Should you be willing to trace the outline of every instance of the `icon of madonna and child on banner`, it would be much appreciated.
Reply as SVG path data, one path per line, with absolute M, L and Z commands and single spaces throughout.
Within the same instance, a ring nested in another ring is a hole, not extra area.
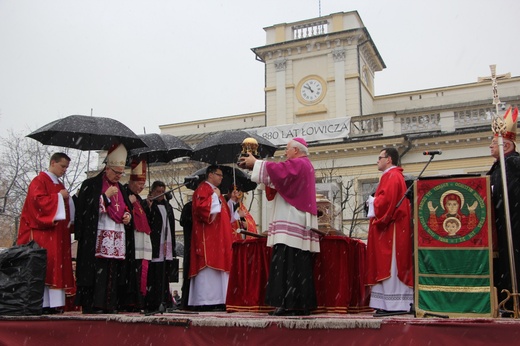
M 488 205 L 490 201 L 488 182 L 487 177 L 469 178 L 443 179 L 426 179 L 418 181 L 416 194 L 417 198 L 417 240 L 420 246 L 445 246 L 449 244 L 456 246 L 473 247 L 489 246 L 489 224 Z
M 451 177 L 449 178 L 420 179 L 415 186 L 415 255 L 415 305 L 418 311 L 426 311 L 454 317 L 461 316 L 491 316 L 493 311 L 493 293 L 491 235 L 491 209 L 489 177 Z

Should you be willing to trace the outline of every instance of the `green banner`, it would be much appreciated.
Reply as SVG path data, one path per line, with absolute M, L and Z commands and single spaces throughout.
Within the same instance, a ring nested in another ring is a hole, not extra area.
M 489 261 L 489 249 L 469 250 L 452 249 L 446 250 L 440 250 L 436 249 L 430 250 L 425 250 L 419 249 L 418 254 L 419 274 L 442 274 L 451 275 L 455 274 L 476 275 L 489 275 L 490 268 L 487 262 Z
M 415 184 L 414 216 L 415 226 L 414 230 L 415 262 L 415 309 L 456 317 L 492 317 L 494 310 L 491 245 L 490 196 L 489 177 L 465 177 L 463 178 L 433 179 L 420 180 Z
M 442 313 L 467 314 L 482 314 L 489 315 L 491 308 L 491 304 L 490 293 L 467 293 L 459 292 L 437 291 L 421 291 L 419 298 L 419 305 L 421 309 L 428 311 L 433 311 Z

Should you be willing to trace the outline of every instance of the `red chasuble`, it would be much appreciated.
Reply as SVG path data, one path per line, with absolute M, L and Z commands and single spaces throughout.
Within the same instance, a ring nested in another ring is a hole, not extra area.
M 390 277 L 392 249 L 392 245 L 395 228 L 396 260 L 399 280 L 408 286 L 413 287 L 412 245 L 411 214 L 410 202 L 406 197 L 396 211 L 396 205 L 403 196 L 407 189 L 402 172 L 402 168 L 398 167 L 391 169 L 382 175 L 380 182 L 376 190 L 374 204 L 375 217 L 370 219 L 367 247 L 367 285 L 373 285 Z
M 256 223 L 254 219 L 250 213 L 245 205 L 241 201 L 239 204 L 239 210 L 243 211 L 245 215 L 244 218 L 246 220 L 236 220 L 231 223 L 232 228 L 234 232 L 234 240 L 241 240 L 243 239 L 241 234 L 236 232 L 238 229 L 242 229 L 252 233 L 258 234 Z M 251 236 L 247 236 L 246 238 L 251 238 Z
M 69 226 L 70 218 L 68 199 L 64 200 L 66 211 L 66 220 L 53 221 L 58 209 L 58 192 L 65 188 L 61 183 L 55 184 L 46 172 L 41 172 L 30 184 L 27 196 L 21 214 L 19 232 L 17 240 L 17 244 L 27 244 L 32 238 L 40 247 L 47 249 L 47 266 L 45 283 L 56 289 L 70 289 L 74 288 L 74 280 L 72 271 L 71 250 L 71 234 Z
M 202 182 L 193 194 L 192 203 L 192 211 L 193 221 L 189 276 L 192 277 L 197 275 L 199 271 L 207 267 L 217 270 L 229 272 L 231 267 L 232 241 L 232 237 L 233 231 L 231 227 L 230 216 L 230 212 L 224 197 L 220 196 L 221 205 L 222 207 L 221 211 L 214 219 L 210 213 L 212 200 L 213 190 L 212 186 L 206 182 Z

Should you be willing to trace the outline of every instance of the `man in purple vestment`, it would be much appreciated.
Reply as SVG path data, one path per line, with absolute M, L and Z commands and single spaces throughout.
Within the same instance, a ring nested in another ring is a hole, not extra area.
M 306 140 L 297 137 L 289 141 L 286 148 L 286 154 L 287 160 L 283 162 L 269 162 L 257 159 L 251 155 L 241 158 L 241 166 L 252 170 L 252 180 L 259 183 L 263 183 L 269 191 L 268 197 L 273 205 L 268 231 L 267 245 L 273 248 L 272 258 L 266 292 L 266 304 L 276 307 L 272 315 L 308 315 L 310 311 L 316 308 L 316 296 L 314 284 L 312 253 L 319 252 L 319 235 L 312 230 L 318 228 L 317 218 L 316 194 L 314 169 L 308 157 L 308 150 Z

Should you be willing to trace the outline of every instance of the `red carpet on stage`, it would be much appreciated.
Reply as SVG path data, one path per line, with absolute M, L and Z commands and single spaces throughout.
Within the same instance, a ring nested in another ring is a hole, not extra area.
M 415 318 L 411 315 L 375 318 L 370 314 L 362 313 L 354 315 L 340 314 L 320 314 L 307 317 L 282 317 L 274 318 L 264 313 L 204 313 L 184 315 L 167 313 L 163 315 L 147 316 L 135 314 L 103 315 L 82 315 L 76 311 L 60 315 L 21 317 L 0 316 L 0 345 L 24 345 L 28 346 L 67 345 L 133 345 L 302 345 L 488 345 L 515 344 L 520 336 L 520 321 L 509 319 L 427 319 Z
M 330 345 L 493 345 L 516 344 L 516 340 L 520 340 L 520 320 L 484 318 L 416 318 L 411 314 L 388 317 L 374 317 L 367 305 L 369 296 L 363 282 L 365 246 L 362 242 L 344 237 L 333 236 L 321 238 L 321 252 L 315 256 L 314 273 L 318 298 L 318 308 L 311 316 L 293 317 L 282 317 L 270 316 L 265 312 L 273 309 L 263 303 L 269 267 L 271 250 L 265 246 L 265 239 L 255 239 L 240 241 L 233 244 L 233 267 L 230 275 L 227 306 L 228 312 L 199 312 L 178 311 L 151 316 L 129 313 L 102 315 L 84 315 L 79 312 L 72 311 L 56 315 L 32 316 L 0 316 L 0 346 L 22 345 L 29 346 L 80 345 L 112 346 L 127 345 L 281 345 L 285 346 Z

